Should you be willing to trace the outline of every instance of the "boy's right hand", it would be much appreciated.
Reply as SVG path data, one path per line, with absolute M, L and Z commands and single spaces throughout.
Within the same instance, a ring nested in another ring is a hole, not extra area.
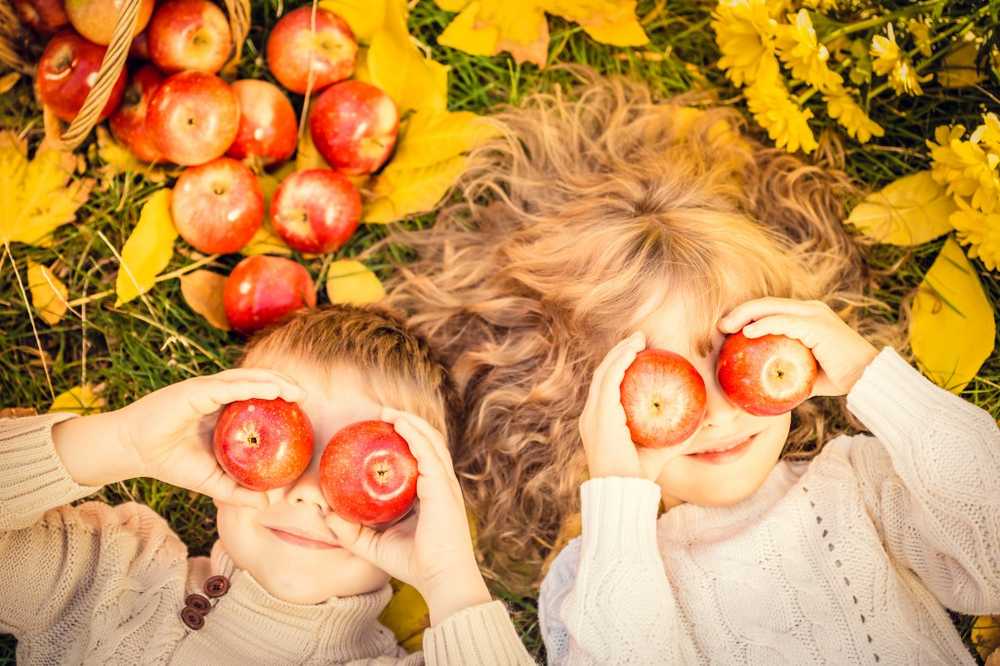
M 281 398 L 295 403 L 305 397 L 302 389 L 288 378 L 269 370 L 241 368 L 187 380 L 162 388 L 115 412 L 63 422 L 54 427 L 53 436 L 59 455 L 75 480 L 84 485 L 102 485 L 111 481 L 144 476 L 150 477 L 209 496 L 220 501 L 262 507 L 266 502 L 264 494 L 241 487 L 219 467 L 214 455 L 212 437 L 219 412 L 227 403 L 254 398 L 265 399 Z M 110 447 L 94 446 L 101 440 L 115 442 Z

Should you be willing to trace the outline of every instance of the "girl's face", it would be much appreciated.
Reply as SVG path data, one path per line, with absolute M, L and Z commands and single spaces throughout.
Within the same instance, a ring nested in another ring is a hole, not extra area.
M 658 482 L 666 507 L 686 502 L 706 506 L 728 506 L 747 498 L 759 488 L 776 464 L 788 437 L 791 417 L 789 413 L 777 416 L 754 416 L 730 402 L 718 383 L 716 376 L 716 361 L 725 336 L 714 327 L 711 336 L 712 348 L 706 357 L 697 352 L 698 333 L 690 320 L 685 299 L 673 298 L 654 310 L 639 326 L 646 336 L 648 347 L 671 351 L 685 357 L 700 374 L 705 383 L 707 395 L 707 407 L 705 416 L 696 432 L 681 444 L 661 449 L 639 449 L 640 461 L 645 476 Z M 699 452 L 728 449 L 728 452 L 709 456 L 695 456 Z
M 347 366 L 326 373 L 294 360 L 272 356 L 251 359 L 252 367 L 268 368 L 289 376 L 304 389 L 307 397 L 300 405 L 310 419 L 314 432 L 314 453 L 309 469 L 291 485 L 267 491 L 268 507 L 261 509 L 218 503 L 217 520 L 221 543 L 238 567 L 251 573 L 258 583 L 273 596 L 292 603 L 307 604 L 321 603 L 331 598 L 361 594 L 380 589 L 390 578 L 378 568 L 341 547 L 323 520 L 330 510 L 319 487 L 319 462 L 326 445 L 334 433 L 352 422 L 379 418 L 381 406 L 370 394 L 359 372 Z

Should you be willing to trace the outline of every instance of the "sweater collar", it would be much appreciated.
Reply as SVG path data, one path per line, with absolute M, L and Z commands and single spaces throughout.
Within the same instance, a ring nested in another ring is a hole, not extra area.
M 383 655 L 395 648 L 396 641 L 391 632 L 377 621 L 392 596 L 392 591 L 389 585 L 371 593 L 331 599 L 319 604 L 295 604 L 278 599 L 266 591 L 249 572 L 239 569 L 217 541 L 211 555 L 211 575 L 224 575 L 230 580 L 230 588 L 206 617 L 204 628 L 196 632 L 202 638 L 216 642 L 216 647 L 230 655 L 245 654 L 248 663 L 301 663 L 307 660 L 328 663 L 341 663 Z

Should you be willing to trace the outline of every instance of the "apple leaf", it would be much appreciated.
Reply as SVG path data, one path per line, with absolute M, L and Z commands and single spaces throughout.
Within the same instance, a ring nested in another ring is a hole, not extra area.
M 387 0 L 320 0 L 319 6 L 335 13 L 344 19 L 350 27 L 357 41 L 366 44 L 370 43 L 374 34 L 383 26 L 385 16 Z
M 88 384 L 84 384 L 68 390 L 58 395 L 49 408 L 49 412 L 67 412 L 83 415 L 100 412 L 107 403 L 99 396 L 100 388 Z
M 366 76 L 372 83 L 386 92 L 396 104 L 401 115 L 407 110 L 418 109 L 445 110 L 447 106 L 447 79 L 448 67 L 424 56 L 407 30 L 407 6 L 405 0 L 385 0 L 385 20 L 381 28 L 374 32 L 365 59 Z
M 919 245 L 945 234 L 952 228 L 948 220 L 951 213 L 958 208 L 944 187 L 933 179 L 930 171 L 921 171 L 898 179 L 880 191 L 870 194 L 852 210 L 847 220 L 867 236 L 881 243 L 903 246 Z
M 51 326 L 57 324 L 63 317 L 68 307 L 68 292 L 65 286 L 52 272 L 48 267 L 28 260 L 28 280 L 32 303 L 42 320 Z
M 921 370 L 937 384 L 958 394 L 974 378 L 983 363 L 993 351 L 996 333 L 993 309 L 984 292 L 975 270 L 953 238 L 949 238 L 918 288 L 913 304 L 909 329 L 910 343 Z
M 391 582 L 394 593 L 388 604 L 379 617 L 379 622 L 391 630 L 402 647 L 411 653 L 421 649 L 424 630 L 430 626 L 429 609 L 421 594 L 412 586 L 394 579 Z
M 0 134 L 0 199 L 3 203 L 0 212 L 0 242 L 17 242 L 45 246 L 51 243 L 51 234 L 58 227 L 74 220 L 77 210 L 88 198 L 93 181 L 76 179 L 66 168 L 65 152 L 53 149 L 39 149 L 32 160 L 28 161 L 26 144 L 12 132 L 3 130 Z
M 982 659 L 986 660 L 989 656 L 995 652 L 1000 651 L 1000 616 L 980 616 L 975 619 L 970 635 L 971 641 Z
M 362 263 L 355 260 L 345 259 L 336 261 L 329 266 L 326 276 L 326 289 L 328 297 L 331 303 L 340 304 L 361 304 L 377 302 L 383 298 L 385 294 L 384 288 L 376 275 Z
M 171 217 L 170 206 L 171 189 L 160 189 L 151 195 L 142 208 L 139 220 L 121 251 L 121 263 L 116 280 L 117 307 L 150 290 L 155 283 L 157 275 L 168 265 L 173 254 L 174 243 L 178 234 Z
M 257 176 L 260 187 L 263 195 L 265 215 L 261 225 L 246 246 L 239 251 L 246 256 L 261 254 L 291 255 L 292 251 L 274 231 L 270 216 L 270 202 L 280 183 L 279 178 L 269 174 L 262 174 Z
M 223 299 L 223 292 L 226 276 L 204 269 L 186 273 L 180 277 L 180 285 L 183 298 L 191 309 L 206 319 L 210 325 L 218 329 L 226 331 L 231 329 L 226 317 Z

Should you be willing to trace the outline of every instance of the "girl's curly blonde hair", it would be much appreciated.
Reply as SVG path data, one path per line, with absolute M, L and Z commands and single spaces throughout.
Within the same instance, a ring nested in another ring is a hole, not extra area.
M 502 136 L 472 153 L 462 184 L 462 202 L 442 210 L 432 229 L 395 232 L 388 240 L 414 248 L 417 260 L 399 266 L 387 295 L 391 305 L 409 313 L 408 323 L 442 352 L 463 400 L 464 416 L 454 444 L 455 463 L 479 526 L 479 543 L 487 573 L 517 591 L 531 588 L 564 520 L 579 510 L 579 487 L 587 472 L 577 423 L 585 402 L 591 374 L 611 346 L 634 329 L 652 303 L 665 294 L 688 298 L 704 326 L 702 352 L 709 351 L 708 333 L 722 313 L 739 301 L 762 295 L 823 299 L 874 343 L 899 343 L 896 326 L 858 316 L 872 302 L 864 296 L 872 280 L 859 248 L 842 226 L 845 201 L 857 194 L 841 171 L 809 165 L 747 137 L 738 113 L 725 107 L 699 110 L 683 106 L 683 98 L 656 103 L 647 88 L 636 83 L 584 74 L 577 89 L 532 95 L 521 105 L 498 114 Z M 813 400 L 798 409 L 784 455 L 808 457 L 845 417 L 841 400 L 824 405 Z

